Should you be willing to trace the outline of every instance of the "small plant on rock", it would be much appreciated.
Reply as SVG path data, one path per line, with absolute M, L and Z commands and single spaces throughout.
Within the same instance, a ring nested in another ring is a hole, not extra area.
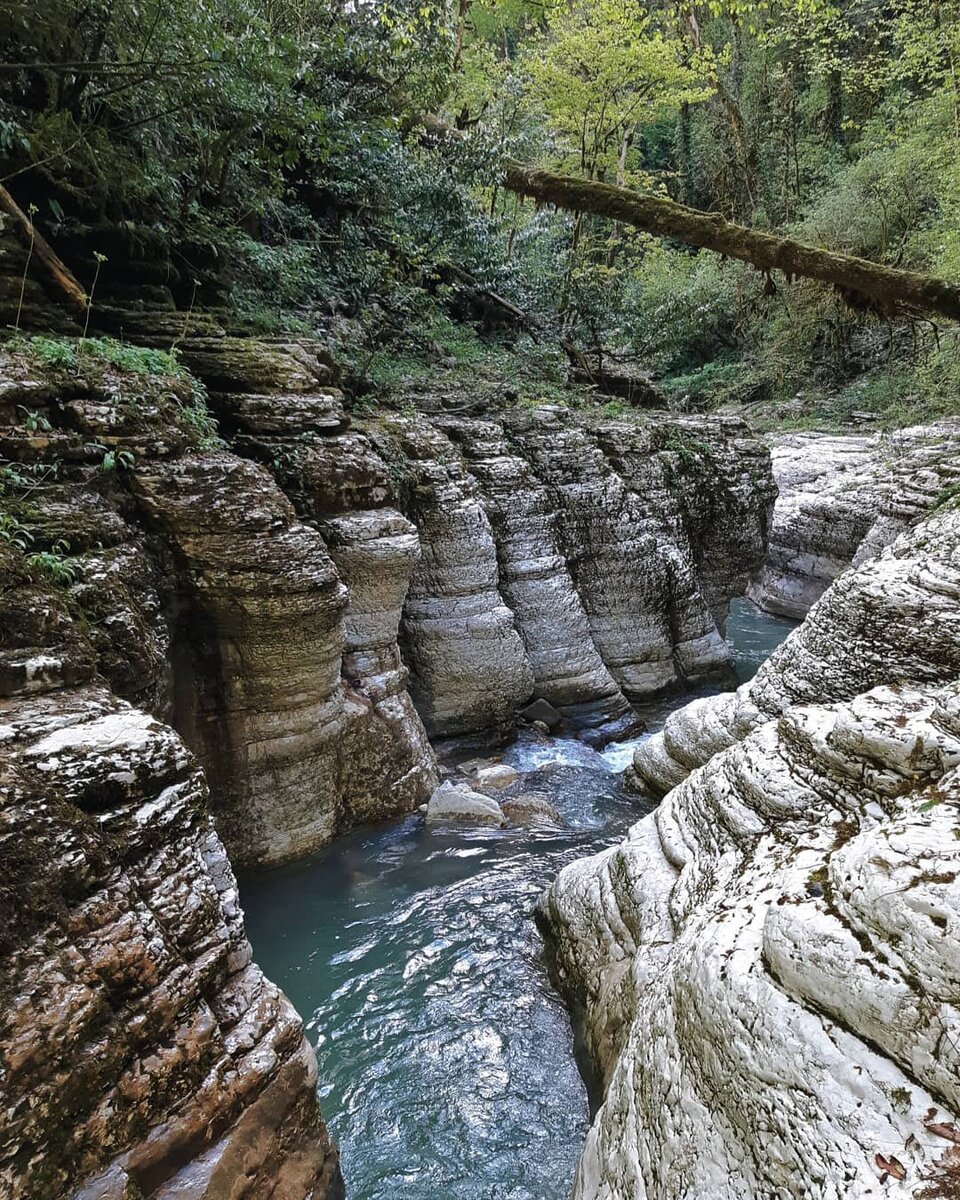
M 77 374 L 82 366 L 84 348 L 87 338 L 89 328 L 90 316 L 92 309 L 95 292 L 102 264 L 106 261 L 106 256 L 99 252 L 95 252 L 96 266 L 93 280 L 87 300 L 86 313 L 83 331 L 79 342 L 77 358 Z
M 59 539 L 48 551 L 42 551 L 27 555 L 26 566 L 30 571 L 58 585 L 69 586 L 77 581 L 80 575 L 80 569 L 76 561 L 69 557 L 69 544 Z
M 22 276 L 16 317 L 14 329 L 15 335 L 19 334 L 27 278 L 28 272 L 34 249 L 36 233 L 34 222 L 35 215 L 38 210 L 36 204 L 30 204 L 28 208 L 30 231 L 30 242 Z

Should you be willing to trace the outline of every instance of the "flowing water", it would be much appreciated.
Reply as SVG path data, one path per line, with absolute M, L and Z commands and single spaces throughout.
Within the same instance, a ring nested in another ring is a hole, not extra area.
M 637 742 L 617 744 L 599 753 L 571 740 L 523 738 L 502 757 L 524 773 L 528 788 L 548 792 L 564 820 L 563 830 L 473 830 L 429 832 L 418 813 L 394 825 L 356 831 L 309 860 L 244 881 L 240 891 L 257 960 L 306 1017 L 308 1035 L 318 1051 L 323 1110 L 341 1149 L 350 1200 L 566 1200 L 588 1123 L 587 1095 L 575 1063 L 569 1017 L 548 982 L 531 913 L 539 894 L 564 864 L 610 845 L 649 808 L 620 792 L 617 779 Z M 742 679 L 749 676 L 792 627 L 736 601 L 727 629 Z

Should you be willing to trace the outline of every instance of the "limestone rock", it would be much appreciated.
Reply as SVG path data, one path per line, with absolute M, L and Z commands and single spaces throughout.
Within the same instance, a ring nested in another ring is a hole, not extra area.
M 340 683 L 342 618 L 348 597 L 320 535 L 298 522 L 292 507 L 263 469 L 221 451 L 138 468 L 132 484 L 146 519 L 166 543 L 179 569 L 180 616 L 173 629 L 176 723 L 200 757 L 209 779 L 219 829 L 236 863 L 279 861 L 300 855 L 329 841 L 341 826 L 338 745 L 346 720 Z
M 408 691 L 408 670 L 401 660 L 398 639 L 402 607 L 421 548 L 416 527 L 391 506 L 392 491 L 387 467 L 364 435 L 352 432 L 303 441 L 275 434 L 238 441 L 243 448 L 270 460 L 274 475 L 306 523 L 319 532 L 347 590 L 348 605 L 342 619 L 342 671 L 347 722 L 339 745 L 340 795 L 345 825 L 405 815 L 430 795 L 437 782 L 436 762 L 423 725 Z
M 847 437 L 810 433 L 777 435 L 772 446 L 774 471 L 781 494 L 775 509 L 766 564 L 748 595 L 765 610 L 799 620 L 848 565 L 857 565 L 875 555 L 936 504 L 944 492 L 960 482 L 960 421 L 952 420 L 869 437 Z
M 0 976 L 5 996 L 0 1017 L 0 1105 L 5 1115 L 0 1135 L 0 1193 L 14 1200 L 50 1200 L 55 1196 L 235 1197 L 256 1200 L 269 1194 L 331 1199 L 341 1196 L 337 1158 L 319 1116 L 315 1088 L 316 1066 L 296 1012 L 251 960 L 231 865 L 204 809 L 206 785 L 175 732 L 95 686 L 0 701 Z
M 911 1194 L 948 1144 L 927 1123 L 954 1120 L 960 1108 L 960 956 L 957 952 L 960 906 L 955 829 L 960 793 L 960 688 L 885 686 L 837 705 L 794 707 L 722 752 L 673 791 L 614 848 L 563 869 L 543 904 L 564 989 L 585 1014 L 585 1039 L 602 1080 L 603 1100 L 584 1149 L 574 1188 L 574 1200 L 669 1200 L 734 1199 L 858 1200 L 883 1193 Z M 884 1180 L 883 1159 L 900 1161 L 906 1181 Z
M 519 777 L 517 771 L 505 763 L 482 768 L 477 772 L 472 781 L 477 789 L 481 791 L 488 790 L 499 791 L 516 783 Z
M 518 712 L 518 717 L 534 726 L 541 725 L 545 727 L 547 731 L 557 728 L 562 722 L 562 716 L 548 701 L 542 698 L 538 698 Z
M 564 824 L 561 816 L 546 794 L 535 792 L 525 792 L 502 798 L 500 806 L 509 825 L 536 828 L 560 828 Z
M 507 439 L 505 431 L 491 422 L 447 420 L 443 427 L 465 454 L 471 472 L 479 486 L 496 545 L 502 595 L 513 613 L 528 656 L 536 688 L 553 713 L 556 705 L 576 724 L 591 726 L 623 720 L 630 712 L 629 703 L 601 657 L 592 637 L 589 621 L 560 545 L 556 499 Z
M 497 801 L 465 786 L 456 784 L 448 780 L 438 786 L 428 802 L 426 818 L 428 824 L 468 824 L 501 826 L 505 824 L 504 814 Z
M 500 592 L 496 545 L 478 490 L 450 439 L 421 418 L 396 417 L 387 424 L 393 447 L 385 452 L 402 455 L 411 479 L 406 513 L 418 528 L 423 553 L 413 572 L 403 611 L 402 645 L 411 673 L 411 690 L 428 732 L 440 738 L 483 733 L 500 740 L 512 730 L 515 708 L 533 692 L 533 672 L 513 617 Z
M 850 699 L 861 691 L 894 679 L 941 683 L 960 677 L 960 507 L 954 501 L 933 511 L 919 526 L 904 533 L 881 554 L 844 573 L 816 603 L 807 618 L 762 666 L 755 677 L 733 693 L 704 697 L 672 713 L 660 732 L 638 747 L 625 780 L 634 787 L 661 795 L 683 780 L 688 773 L 765 722 L 799 704 Z
M 198 337 L 187 340 L 179 350 L 180 357 L 187 367 L 205 382 L 212 393 L 259 395 L 267 394 L 307 394 L 315 391 L 317 387 L 334 382 L 335 371 L 328 356 L 322 347 L 305 339 L 294 340 L 228 337 Z

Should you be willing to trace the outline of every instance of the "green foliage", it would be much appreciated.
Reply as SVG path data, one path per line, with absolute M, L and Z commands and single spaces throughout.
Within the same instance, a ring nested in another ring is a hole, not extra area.
M 105 474 L 132 469 L 135 464 L 135 455 L 131 452 L 123 449 L 109 448 L 97 445 L 91 445 L 91 449 L 102 453 L 100 464 L 100 472 Z
M 83 359 L 87 360 L 87 366 L 110 367 L 129 374 L 182 376 L 184 372 L 174 353 L 126 344 L 111 338 L 87 338 L 83 347 Z M 57 370 L 76 371 L 83 366 L 78 339 L 33 336 L 28 338 L 16 338 L 7 343 L 7 348 L 25 355 L 44 367 Z
M 955 0 L 707 0 L 693 5 L 654 0 L 480 0 L 445 7 L 409 0 L 345 6 L 333 0 L 94 0 L 79 7 L 54 0 L 4 0 L 6 69 L 0 72 L 0 171 L 40 229 L 80 246 L 84 284 L 104 291 L 117 254 L 88 229 L 145 230 L 168 255 L 170 282 L 183 308 L 231 286 L 232 319 L 253 332 L 314 331 L 319 323 L 354 322 L 342 348 L 357 395 L 394 408 L 441 381 L 519 404 L 565 400 L 561 340 L 593 353 L 632 354 L 655 371 L 674 406 L 766 403 L 792 421 L 812 419 L 811 405 L 792 405 L 798 392 L 816 394 L 820 419 L 841 424 L 863 410 L 883 424 L 950 410 L 958 376 L 956 341 L 871 316 L 820 286 L 790 283 L 593 218 L 538 209 L 503 193 L 497 165 L 506 154 L 679 199 L 748 223 L 896 265 L 960 279 L 960 14 Z M 51 369 L 180 375 L 175 357 L 102 339 L 20 339 L 27 352 Z M 200 445 L 216 445 L 216 428 L 202 399 L 183 408 L 181 421 Z M 483 311 L 478 296 L 502 295 L 527 316 L 514 324 Z M 425 138 L 421 117 L 435 112 L 470 136 Z
M 14 513 L 0 507 L 0 540 L 24 553 L 33 541 L 33 535 Z
M 69 544 L 59 539 L 50 549 L 29 554 L 25 559 L 25 565 L 30 572 L 39 578 L 61 586 L 68 586 L 80 579 L 81 571 L 79 563 L 69 555 Z
M 192 380 L 190 402 L 181 404 L 179 418 L 181 427 L 189 433 L 193 441 L 200 449 L 211 450 L 223 447 L 224 444 L 218 433 L 218 424 L 208 408 L 206 389 L 200 381 Z

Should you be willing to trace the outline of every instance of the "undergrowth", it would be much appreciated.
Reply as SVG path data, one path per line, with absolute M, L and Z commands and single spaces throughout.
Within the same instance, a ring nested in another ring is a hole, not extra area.
M 126 373 L 145 376 L 162 375 L 179 377 L 185 374 L 184 368 L 178 363 L 175 352 L 130 345 L 111 338 L 88 338 L 84 341 L 81 355 L 80 341 L 76 339 L 36 335 L 29 337 L 16 337 L 6 344 L 7 349 L 21 353 L 39 365 L 56 370 L 77 371 L 90 365 L 88 360 L 102 367 L 110 367 Z

